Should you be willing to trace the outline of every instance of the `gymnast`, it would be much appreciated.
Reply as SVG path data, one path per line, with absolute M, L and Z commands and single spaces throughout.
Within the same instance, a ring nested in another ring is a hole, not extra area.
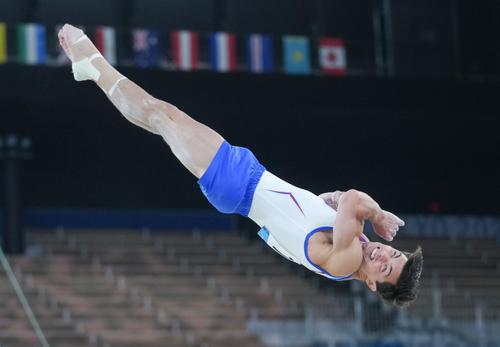
M 364 282 L 369 289 L 377 292 L 385 302 L 398 306 L 406 306 L 416 299 L 423 261 L 422 252 L 420 246 L 412 253 L 401 251 L 384 244 L 370 241 L 363 233 L 365 220 L 371 222 L 374 232 L 387 241 L 392 241 L 404 223 L 400 218 L 382 208 L 368 195 L 355 189 L 323 193 L 318 196 L 306 190 L 294 186 L 275 176 L 264 167 L 248 149 L 231 145 L 218 133 L 195 120 L 173 105 L 155 98 L 124 76 L 106 61 L 83 31 L 71 25 L 65 24 L 58 33 L 60 43 L 71 62 L 75 81 L 91 80 L 97 84 L 126 119 L 138 126 L 163 138 L 179 161 L 197 178 L 202 192 L 213 206 L 222 213 L 236 213 L 253 220 L 261 228 L 258 235 L 281 256 L 333 281 L 356 280 Z

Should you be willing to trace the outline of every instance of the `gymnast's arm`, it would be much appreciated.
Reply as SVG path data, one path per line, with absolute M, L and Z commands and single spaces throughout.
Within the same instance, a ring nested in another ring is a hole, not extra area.
M 340 250 L 350 248 L 356 238 L 360 236 L 363 230 L 365 220 L 369 220 L 372 223 L 375 233 L 387 241 L 392 241 L 400 227 L 404 225 L 403 221 L 392 213 L 382 210 L 377 202 L 371 198 L 368 194 L 353 189 L 341 194 L 338 203 L 337 214 L 335 224 L 335 232 L 333 236 L 334 248 Z
M 381 217 L 383 211 L 378 204 L 368 194 L 352 189 L 341 194 L 337 201 L 337 214 L 335 224 L 335 232 L 333 236 L 334 251 L 340 251 L 350 248 L 355 240 L 362 234 L 365 220 L 374 221 Z
M 322 265 L 340 276 L 352 273 L 358 269 L 362 261 L 362 249 L 357 238 L 362 234 L 365 220 L 376 218 L 376 214 L 383 213 L 377 203 L 366 194 L 352 189 L 346 192 L 341 192 L 341 194 L 329 193 L 322 194 L 323 198 L 331 201 L 337 210 L 335 225 L 335 231 L 332 236 L 333 240 L 333 245 L 330 251 L 321 259 L 317 258 L 312 260 Z M 334 205 L 333 200 L 337 200 Z
M 351 273 L 358 269 L 362 260 L 362 249 L 358 240 L 363 231 L 365 220 L 369 220 L 373 225 L 376 233 L 387 240 L 391 241 L 400 226 L 404 225 L 404 222 L 394 215 L 381 209 L 377 202 L 365 193 L 352 189 L 342 193 L 338 199 L 337 212 L 335 224 L 335 231 L 332 236 L 333 240 L 333 245 L 328 258 L 325 263 L 326 268 L 333 269 L 340 275 Z M 334 200 L 331 195 L 330 199 Z

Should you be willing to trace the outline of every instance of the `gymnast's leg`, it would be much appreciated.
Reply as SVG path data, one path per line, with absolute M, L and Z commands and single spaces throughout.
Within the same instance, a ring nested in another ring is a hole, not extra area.
M 65 24 L 58 34 L 60 43 L 68 57 L 72 61 L 74 77 L 77 81 L 92 80 L 101 88 L 126 119 L 134 124 L 162 137 L 169 146 L 174 154 L 189 171 L 198 178 L 203 175 L 224 140 L 219 134 L 208 127 L 196 121 L 173 105 L 155 98 L 131 81 L 127 79 L 104 59 L 92 42 L 85 35 L 82 30 L 70 25 Z

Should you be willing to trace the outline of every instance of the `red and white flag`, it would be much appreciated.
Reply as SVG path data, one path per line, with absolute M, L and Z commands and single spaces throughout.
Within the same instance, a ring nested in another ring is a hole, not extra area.
M 319 39 L 319 60 L 320 66 L 326 74 L 337 75 L 341 75 L 345 74 L 347 64 L 344 43 L 342 39 L 334 38 L 323 37 Z
M 116 65 L 117 61 L 116 54 L 116 40 L 115 29 L 111 27 L 100 26 L 95 29 L 95 38 L 94 43 L 97 48 L 108 62 L 112 65 Z
M 190 31 L 181 30 L 183 31 L 175 31 L 171 33 L 172 45 L 173 58 L 175 66 L 179 69 L 184 71 L 195 70 L 198 68 L 199 47 L 198 40 L 198 34 Z

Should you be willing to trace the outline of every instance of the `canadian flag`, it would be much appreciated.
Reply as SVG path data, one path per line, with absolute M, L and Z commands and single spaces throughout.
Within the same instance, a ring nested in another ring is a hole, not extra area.
M 323 37 L 319 39 L 319 62 L 322 69 L 326 74 L 337 75 L 341 75 L 345 74 L 347 62 L 346 61 L 346 54 L 343 39 Z
M 175 31 L 171 33 L 172 44 L 173 58 L 176 67 L 181 70 L 187 71 L 192 70 L 196 70 L 198 67 L 198 37 L 197 33 L 185 30 L 180 31 Z

